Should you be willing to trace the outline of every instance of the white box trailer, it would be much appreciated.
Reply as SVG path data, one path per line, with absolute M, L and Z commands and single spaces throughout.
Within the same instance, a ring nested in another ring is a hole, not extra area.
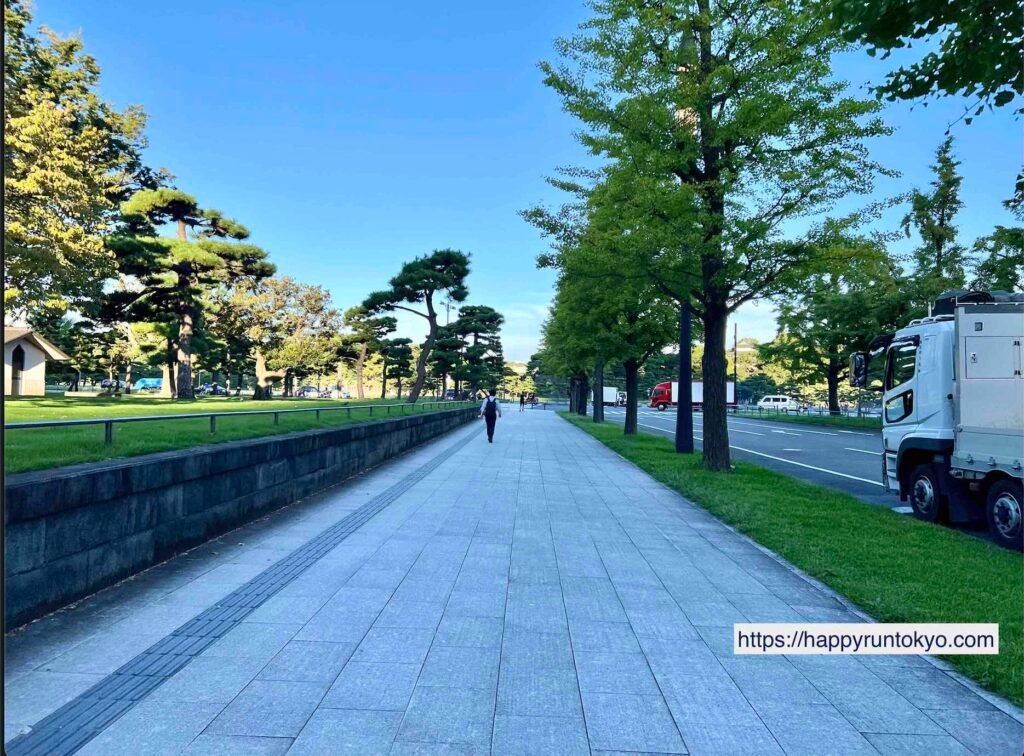
M 619 391 L 617 387 L 603 386 L 603 405 L 617 405 L 619 400 Z M 595 401 L 596 399 L 596 390 L 595 392 Z
M 673 381 L 669 392 L 669 382 L 658 383 L 652 391 L 650 406 L 662 410 L 678 404 L 679 390 L 679 383 Z M 692 381 L 692 402 L 694 406 L 701 407 L 704 401 L 702 381 Z M 735 382 L 729 381 L 726 385 L 726 404 L 735 405 Z

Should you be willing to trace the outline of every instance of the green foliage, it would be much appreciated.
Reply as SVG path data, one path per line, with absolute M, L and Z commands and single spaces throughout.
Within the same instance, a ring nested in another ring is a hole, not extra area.
M 779 334 L 773 342 L 760 348 L 760 355 L 769 362 L 779 364 L 790 373 L 796 385 L 806 387 L 824 383 L 827 387 L 828 409 L 838 413 L 841 383 L 847 375 L 849 355 L 855 351 L 864 350 L 872 339 L 883 331 L 897 328 L 909 319 L 905 282 L 900 280 L 900 270 L 877 241 L 863 238 L 839 237 L 832 242 L 833 249 L 823 253 L 836 259 L 845 259 L 845 263 L 837 263 L 833 269 L 810 277 L 778 302 L 778 320 Z
M 971 288 L 981 290 L 1024 291 L 1024 228 L 997 226 L 992 234 L 977 240 L 973 248 L 974 254 L 979 257 L 976 264 Z
M 966 248 L 957 242 L 958 232 L 953 220 L 963 206 L 960 194 L 962 179 L 957 169 L 960 163 L 954 158 L 952 150 L 953 140 L 951 136 L 945 139 L 936 152 L 936 161 L 932 167 L 934 176 L 929 193 L 915 190 L 911 193 L 911 210 L 903 220 L 903 228 L 909 237 L 912 228 L 918 235 L 923 243 L 914 251 L 913 300 L 918 315 L 927 314 L 928 307 L 942 291 L 961 287 L 965 284 Z
M 416 368 L 416 379 L 409 395 L 409 402 L 416 402 L 427 378 L 426 367 L 438 330 L 436 299 L 439 295 L 451 302 L 463 302 L 468 296 L 465 280 L 469 273 L 469 256 L 461 252 L 449 249 L 441 249 L 404 264 L 398 275 L 389 280 L 390 288 L 371 293 L 362 305 L 370 315 L 397 310 L 409 312 L 425 319 L 428 325 L 428 335 L 421 348 Z M 422 304 L 423 310 L 410 306 Z
M 100 296 L 103 281 L 116 273 L 114 257 L 103 245 L 103 236 L 115 225 L 119 201 L 132 189 L 157 183 L 164 178 L 141 165 L 145 114 L 134 105 L 120 112 L 98 95 L 100 69 L 95 60 L 84 52 L 80 37 L 62 38 L 44 27 L 38 35 L 31 32 L 32 17 L 25 5 L 15 0 L 4 0 L 4 303 L 6 312 L 43 308 L 65 309 L 75 303 Z
M 891 72 L 877 91 L 889 100 L 922 98 L 937 95 L 950 95 L 977 98 L 976 116 L 987 106 L 1006 106 L 1024 93 L 1024 69 L 1021 64 L 1021 51 L 1024 46 L 1024 15 L 1017 0 L 958 0 L 954 2 L 936 2 L 932 0 L 832 0 L 827 5 L 833 21 L 848 40 L 868 45 L 869 54 L 874 55 L 881 49 L 885 58 L 895 49 L 911 48 L 915 42 L 927 50 L 937 41 L 937 50 L 927 53 L 917 61 Z
M 453 377 L 469 386 L 472 392 L 497 386 L 502 382 L 504 374 L 503 350 L 500 338 L 500 329 L 504 321 L 504 317 L 490 306 L 468 305 L 459 309 L 458 319 L 445 329 L 456 336 L 461 343 L 458 362 L 450 368 Z M 444 345 L 451 347 L 451 340 Z
M 274 266 L 266 261 L 266 252 L 253 245 L 224 239 L 244 239 L 248 233 L 240 224 L 226 219 L 217 211 L 203 211 L 192 196 L 171 187 L 139 191 L 123 204 L 122 211 L 131 221 L 125 230 L 107 239 L 107 247 L 114 253 L 121 275 L 132 277 L 138 286 L 108 295 L 104 317 L 137 322 L 176 323 L 177 365 L 176 391 L 180 398 L 191 399 L 193 338 L 202 339 L 204 304 L 210 305 L 210 291 L 219 286 L 230 288 L 256 282 L 273 274 Z M 237 348 L 243 328 L 237 322 L 234 334 L 223 317 L 221 338 L 234 340 Z M 155 228 L 168 223 L 176 225 L 177 235 L 172 238 L 154 236 Z M 222 297 L 222 304 L 227 304 L 229 297 Z M 188 238 L 187 230 L 192 230 L 192 240 Z
M 630 237 L 630 246 L 641 253 L 621 266 L 626 275 L 643 274 L 653 286 L 678 301 L 689 300 L 705 331 L 704 377 L 713 389 L 706 397 L 704 458 L 711 469 L 729 470 L 728 434 L 725 421 L 725 326 L 728 315 L 745 302 L 769 296 L 790 283 L 829 266 L 816 242 L 834 230 L 812 222 L 842 197 L 870 192 L 880 167 L 870 157 L 864 141 L 890 132 L 877 117 L 879 103 L 852 97 L 832 73 L 831 59 L 844 46 L 813 3 L 772 0 L 744 5 L 739 23 L 736 6 L 701 0 L 689 5 L 653 6 L 641 0 L 600 0 L 579 34 L 557 43 L 564 65 L 541 64 L 546 83 L 560 95 L 564 108 L 584 124 L 580 139 L 593 155 L 608 162 L 598 177 L 578 171 L 552 183 L 585 199 L 592 193 L 598 206 L 615 208 L 615 226 Z M 786 239 L 782 233 L 799 219 L 811 227 L 798 239 Z M 865 215 L 858 212 L 840 223 L 853 228 Z
M 383 380 L 385 384 L 389 379 L 397 384 L 397 397 L 401 399 L 402 387 L 402 381 L 413 375 L 412 367 L 413 351 L 411 339 L 406 338 L 395 338 L 382 341 L 382 355 L 384 362 Z

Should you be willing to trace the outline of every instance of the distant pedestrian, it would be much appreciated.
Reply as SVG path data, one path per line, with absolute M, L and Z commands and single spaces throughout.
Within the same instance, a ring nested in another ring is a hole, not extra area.
M 525 410 L 526 400 L 526 393 L 521 391 L 519 398 L 520 413 Z
M 488 442 L 493 444 L 493 438 L 496 421 L 501 415 L 501 407 L 499 402 L 496 397 L 496 389 L 491 389 L 481 405 L 480 414 L 485 420 Z

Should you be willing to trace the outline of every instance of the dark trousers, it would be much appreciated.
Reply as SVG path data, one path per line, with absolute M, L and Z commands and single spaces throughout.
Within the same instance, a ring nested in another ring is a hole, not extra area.
M 489 441 L 492 441 L 496 424 L 497 416 L 485 416 L 485 420 L 487 436 Z

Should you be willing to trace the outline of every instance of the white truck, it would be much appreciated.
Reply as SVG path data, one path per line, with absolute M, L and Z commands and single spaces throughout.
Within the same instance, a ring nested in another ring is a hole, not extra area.
M 603 404 L 615 406 L 619 404 L 619 395 L 621 392 L 615 387 L 603 386 Z M 595 401 L 596 399 L 596 390 L 595 392 Z
M 1022 358 L 1024 339 L 1024 294 L 955 291 L 940 296 L 929 317 L 912 321 L 906 328 L 875 338 L 869 351 L 851 355 L 850 384 L 883 392 L 882 477 L 886 489 L 909 501 L 917 518 L 930 522 L 967 522 L 986 519 L 994 539 L 1003 547 L 1022 549 L 1022 484 L 1024 452 L 1024 382 Z M 884 370 L 872 370 L 872 363 L 879 367 L 884 355 Z
M 664 411 L 667 407 L 678 405 L 679 387 L 678 381 L 657 383 L 651 391 L 649 407 Z M 700 409 L 703 405 L 703 381 L 692 381 L 692 403 L 695 408 Z M 729 381 L 726 385 L 726 403 L 731 406 L 735 405 L 735 382 Z

